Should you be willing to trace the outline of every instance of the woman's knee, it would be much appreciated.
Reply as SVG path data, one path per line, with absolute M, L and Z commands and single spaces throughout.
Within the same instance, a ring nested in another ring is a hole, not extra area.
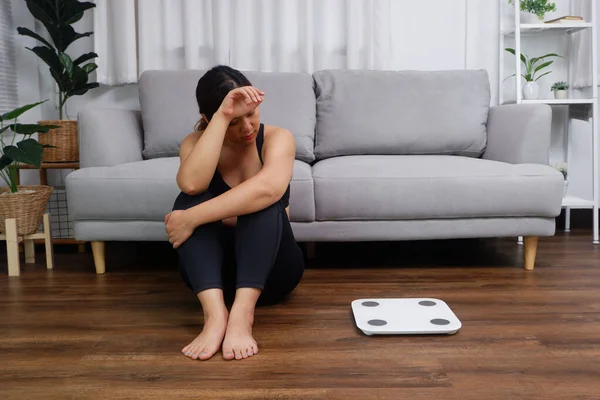
M 250 222 L 260 220 L 271 219 L 276 222 L 281 216 L 284 211 L 283 207 L 280 202 L 276 202 L 270 206 L 258 211 L 252 213 L 239 216 L 237 222 L 238 226 L 241 224 L 245 224 Z
M 199 194 L 195 195 L 190 195 L 183 192 L 180 192 L 175 201 L 172 210 L 185 210 L 195 206 L 209 200 L 214 198 L 215 196 L 207 190 Z

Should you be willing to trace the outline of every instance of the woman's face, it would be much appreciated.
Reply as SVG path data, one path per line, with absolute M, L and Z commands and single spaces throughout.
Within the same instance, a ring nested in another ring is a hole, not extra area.
M 254 143 L 260 126 L 260 111 L 258 106 L 254 110 L 238 118 L 233 119 L 228 126 L 225 136 L 225 140 L 229 143 L 235 145 L 248 145 Z

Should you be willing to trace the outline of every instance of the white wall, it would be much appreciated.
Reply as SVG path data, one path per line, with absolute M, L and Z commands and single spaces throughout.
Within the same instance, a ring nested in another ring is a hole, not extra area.
M 492 105 L 496 105 L 498 100 L 498 82 L 510 74 L 510 68 L 514 68 L 511 57 L 506 57 L 505 72 L 502 77 L 498 76 L 499 45 L 498 40 L 500 4 L 497 0 L 431 0 L 425 1 L 403 0 L 392 0 L 391 6 L 392 30 L 392 68 L 400 70 L 486 69 L 489 75 L 492 95 Z M 32 45 L 34 40 L 20 36 L 15 33 L 17 42 L 17 57 L 19 72 L 19 94 L 21 103 L 30 102 L 52 97 L 53 83 L 45 65 L 41 65 L 34 54 L 23 48 L 27 45 Z M 114 87 L 102 87 L 68 101 L 68 117 L 75 118 L 79 110 L 88 107 L 112 107 L 130 109 L 139 109 L 137 84 Z M 582 157 L 572 161 L 571 170 L 588 174 L 591 163 L 589 144 L 590 128 L 588 123 L 578 122 L 574 124 L 574 148 L 587 150 Z M 523 43 L 523 51 L 539 54 L 543 51 L 566 52 L 566 42 L 562 40 L 543 41 L 539 39 Z M 560 160 L 564 111 L 556 107 L 553 127 L 553 142 L 556 146 L 552 153 L 553 162 Z M 15 25 L 33 27 L 33 20 L 22 0 L 12 0 Z M 540 81 L 542 94 L 549 95 L 550 84 L 559 78 L 566 79 L 566 62 L 559 60 L 553 66 L 553 74 Z M 50 105 L 31 111 L 26 117 L 32 120 L 57 118 L 57 108 Z M 93 40 L 85 37 L 73 45 L 72 51 L 78 54 L 93 50 Z M 76 27 L 77 31 L 93 30 L 92 12 L 88 11 Z M 592 192 L 587 178 L 570 183 L 582 194 Z M 555 16 L 569 14 L 569 0 L 555 0 L 559 9 Z M 503 83 L 509 94 L 514 86 L 513 78 Z M 32 170 L 24 173 L 34 177 Z M 509 14 L 501 14 L 505 18 L 510 18 Z

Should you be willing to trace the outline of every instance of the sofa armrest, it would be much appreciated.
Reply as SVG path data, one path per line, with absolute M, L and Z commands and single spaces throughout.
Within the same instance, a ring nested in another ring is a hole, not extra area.
M 482 158 L 516 164 L 525 163 L 548 164 L 551 135 L 552 111 L 550 106 L 545 104 L 521 104 L 517 105 L 503 105 L 490 108 L 487 125 L 487 147 Z
M 80 160 L 80 167 L 112 166 L 129 162 L 142 161 L 143 141 L 143 134 L 141 112 L 136 110 L 90 108 L 79 112 L 78 117 Z

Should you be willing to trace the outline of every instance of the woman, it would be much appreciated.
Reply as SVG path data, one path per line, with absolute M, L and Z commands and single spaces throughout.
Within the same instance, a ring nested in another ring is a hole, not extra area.
M 228 360 L 243 359 L 257 354 L 258 346 L 252 335 L 255 304 L 276 302 L 294 290 L 300 281 L 304 270 L 303 254 L 295 240 L 288 217 L 290 188 L 295 154 L 295 143 L 292 135 L 287 129 L 261 124 L 259 108 L 265 93 L 253 87 L 246 77 L 238 71 L 226 66 L 217 66 L 206 73 L 198 82 L 196 96 L 201 116 L 198 129 L 186 137 L 180 146 L 180 165 L 177 175 L 177 182 L 182 192 L 177 197 L 172 211 L 164 218 L 169 241 L 178 252 L 183 280 L 194 292 L 202 305 L 205 323 L 202 333 L 181 351 L 189 358 L 204 360 L 211 358 L 222 344 L 223 357 Z M 225 301 L 230 298 L 234 300 L 229 313 Z

